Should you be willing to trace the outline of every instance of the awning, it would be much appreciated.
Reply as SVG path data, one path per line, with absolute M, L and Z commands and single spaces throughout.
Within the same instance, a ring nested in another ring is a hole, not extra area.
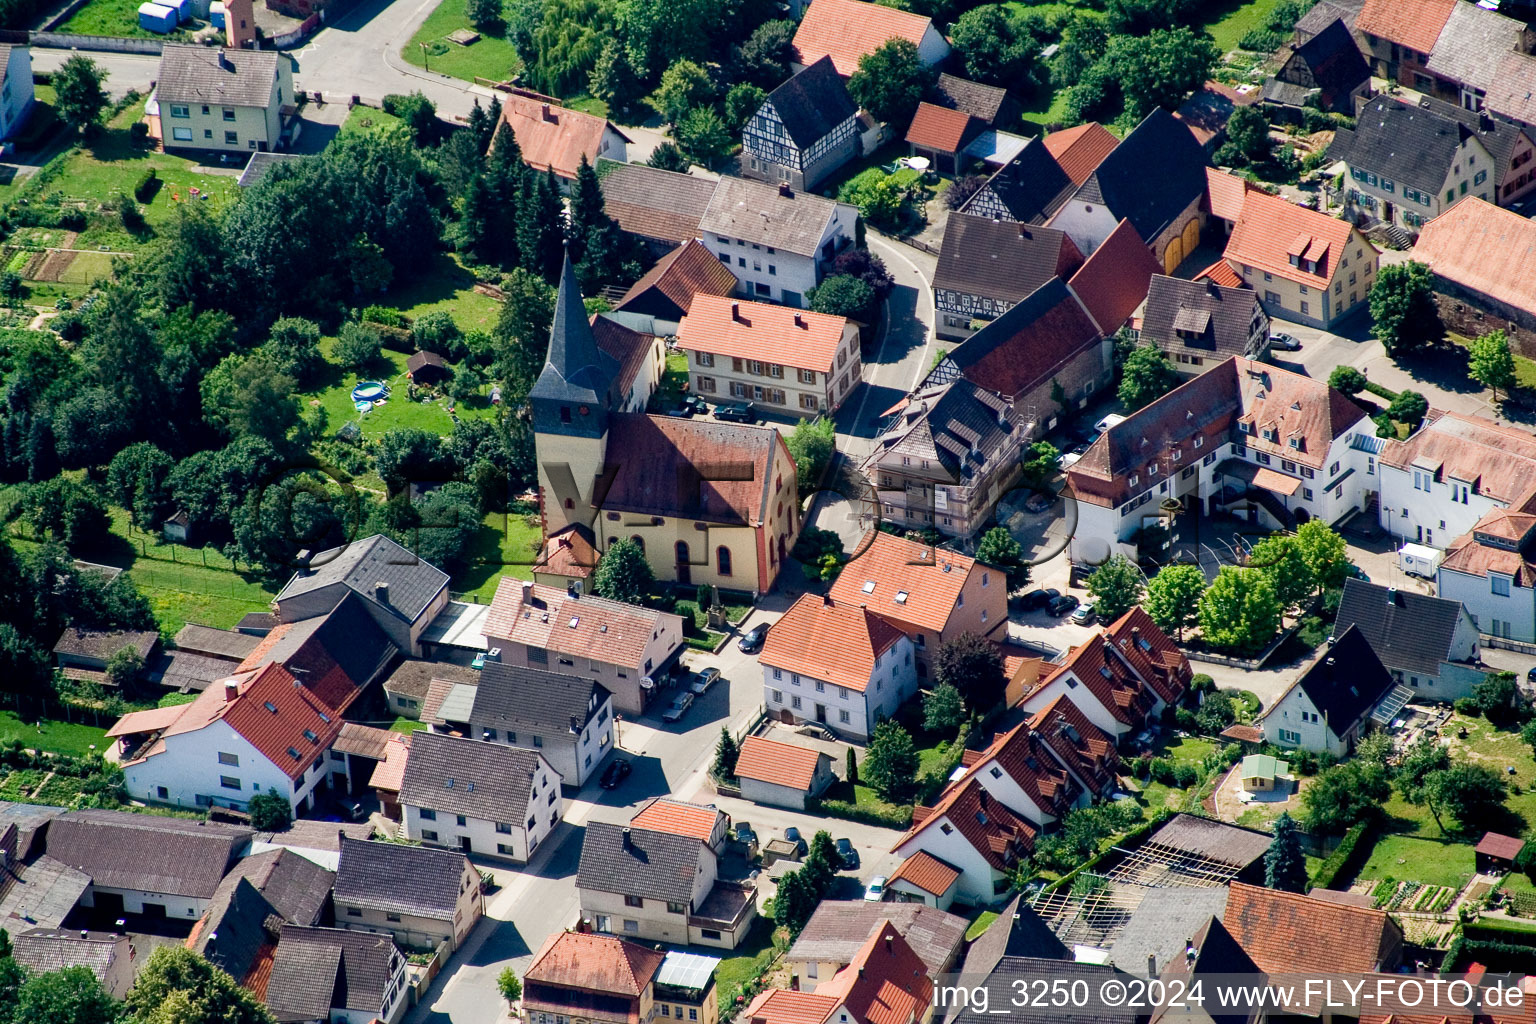
M 1294 495 L 1300 487 L 1301 481 L 1297 478 L 1289 476 L 1271 469 L 1260 467 L 1256 473 L 1253 481 L 1254 485 L 1284 496 Z

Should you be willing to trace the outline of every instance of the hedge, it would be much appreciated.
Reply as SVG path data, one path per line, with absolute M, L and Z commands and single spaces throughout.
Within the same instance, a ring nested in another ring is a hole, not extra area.
M 1390 402 L 1398 399 L 1398 393 L 1376 382 L 1367 381 L 1364 390 L 1379 397 L 1383 398 Z
M 1344 835 L 1339 845 L 1321 864 L 1311 881 L 1314 888 L 1331 889 L 1340 877 L 1348 877 L 1374 846 L 1375 832 L 1372 823 L 1366 822 L 1351 827 Z M 1368 835 L 1369 841 L 1361 845 Z
M 806 811 L 813 814 L 819 812 L 829 816 L 866 824 L 904 829 L 910 828 L 912 821 L 912 805 L 884 809 L 862 806 L 844 800 L 811 798 L 806 801 Z
M 392 350 L 407 353 L 413 353 L 417 350 L 409 329 L 391 326 L 374 321 L 365 319 L 363 323 L 378 333 L 382 347 Z
M 154 187 L 157 180 L 157 172 L 156 168 L 150 168 L 143 174 L 134 187 L 134 198 L 140 202 L 148 202 L 153 198 Z
M 1493 970 L 1499 972 L 1518 970 L 1523 973 L 1529 973 L 1536 969 L 1536 949 L 1529 945 L 1489 940 L 1481 940 L 1470 938 L 1464 933 L 1453 940 L 1448 949 L 1440 970 L 1442 974 L 1455 973 L 1458 962 L 1465 960 L 1481 963 Z

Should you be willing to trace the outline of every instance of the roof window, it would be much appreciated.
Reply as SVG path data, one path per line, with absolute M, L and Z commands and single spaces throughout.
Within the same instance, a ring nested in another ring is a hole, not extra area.
M 572 616 L 568 623 L 568 627 L 573 629 L 577 628 L 579 621 L 579 616 Z
M 318 739 L 317 735 L 311 729 L 304 729 L 303 734 L 304 738 L 312 743 L 317 743 Z
M 288 755 L 297 762 L 300 758 L 300 753 L 294 748 L 290 746 L 287 750 Z
M 452 777 L 448 777 L 445 781 L 445 789 L 453 789 L 455 784 L 455 779 Z
M 876 584 L 874 580 L 866 580 L 862 588 L 862 592 L 866 594 L 870 594 L 874 592 Z
M 270 713 L 276 714 L 278 710 L 274 703 L 269 701 L 264 702 L 264 706 Z
M 899 604 L 904 604 L 907 602 L 909 595 L 909 591 L 901 590 L 903 591 L 898 591 L 895 597 L 895 602 Z

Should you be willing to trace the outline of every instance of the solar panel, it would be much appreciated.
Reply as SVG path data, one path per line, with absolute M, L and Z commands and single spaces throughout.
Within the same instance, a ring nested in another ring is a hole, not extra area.
M 680 952 L 668 952 L 655 979 L 658 984 L 687 989 L 702 991 L 709 983 L 710 979 L 721 962 L 719 958 Z

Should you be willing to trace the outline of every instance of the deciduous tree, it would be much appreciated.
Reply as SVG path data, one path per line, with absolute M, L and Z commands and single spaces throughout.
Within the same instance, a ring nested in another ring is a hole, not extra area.
M 286 830 L 292 824 L 292 808 L 287 798 L 273 790 L 252 796 L 248 805 L 252 827 L 261 832 L 278 832 Z
M 877 725 L 869 743 L 862 767 L 863 778 L 885 801 L 900 805 L 910 800 L 915 792 L 917 775 L 920 759 L 910 734 L 896 721 L 889 719 Z
M 109 98 L 103 86 L 107 73 L 93 60 L 77 53 L 65 61 L 53 75 L 52 82 L 55 92 L 54 112 L 66 126 L 76 131 L 93 129 L 99 122 L 102 110 L 108 105 Z
M 978 561 L 995 566 L 1004 571 L 1010 589 L 1016 590 L 1028 585 L 1030 574 L 1029 566 L 1023 561 L 1023 548 L 1006 527 L 996 526 L 987 531 L 978 543 L 976 557 Z
M 1092 573 L 1087 581 L 1087 588 L 1095 603 L 1095 608 L 1100 618 L 1107 622 L 1118 618 L 1140 602 L 1144 588 L 1144 577 L 1139 568 L 1124 554 L 1116 554 L 1109 558 Z
M 795 463 L 797 477 L 802 487 L 811 488 L 819 485 L 826 470 L 836 453 L 836 443 L 833 420 L 829 417 L 824 416 L 814 421 L 801 419 L 785 439 L 786 446 Z
M 1334 368 L 1329 375 L 1328 382 L 1330 387 L 1352 397 L 1364 390 L 1368 382 L 1366 375 L 1352 366 L 1341 365 Z
M 907 39 L 892 38 L 859 59 L 859 67 L 848 80 L 848 90 L 851 97 L 878 120 L 896 127 L 908 125 L 918 105 L 937 79 L 937 72 L 923 61 L 916 46 Z
M 642 550 L 632 540 L 622 538 L 615 541 L 601 557 L 594 573 L 594 588 L 600 597 L 632 604 L 641 604 L 653 587 L 655 580 L 654 573 Z
M 1311 573 L 1309 565 L 1294 537 L 1278 534 L 1263 538 L 1252 549 L 1248 564 L 1266 575 L 1283 607 L 1287 609 L 1295 608 L 1316 591 L 1317 583 Z
M 1319 590 L 1341 588 L 1353 565 L 1349 560 L 1347 544 L 1342 537 L 1326 523 L 1316 518 L 1298 527 L 1294 539 L 1294 544 Z
M 1356 760 L 1330 768 L 1320 773 L 1303 793 L 1307 825 L 1312 831 L 1328 834 L 1339 834 L 1356 824 L 1375 820 L 1381 815 L 1381 804 L 1391 795 L 1391 786 L 1384 768 L 1375 763 Z
M 1270 579 L 1257 569 L 1223 566 L 1201 599 L 1198 616 L 1202 637 L 1212 647 L 1243 653 L 1257 652 L 1272 640 L 1280 625 L 1283 608 Z
M 1147 582 L 1143 607 L 1159 628 L 1175 635 L 1176 639 L 1182 641 L 1184 629 L 1195 624 L 1198 618 L 1200 600 L 1205 590 L 1205 577 L 1199 567 L 1191 564 L 1171 564 L 1163 567 Z
M 987 713 L 1002 700 L 1006 684 L 1002 669 L 1002 661 L 996 645 L 975 634 L 967 632 L 958 634 L 938 645 L 933 658 L 934 677 L 937 684 L 953 686 L 961 695 L 972 712 L 979 715 Z
M 138 974 L 126 1001 L 126 1009 L 136 1024 L 272 1024 L 273 1017 L 262 1001 L 240 986 L 226 973 L 212 965 L 200 955 L 177 944 L 156 948 Z
M 1432 275 L 1427 264 L 1413 260 L 1381 266 L 1369 296 L 1369 306 L 1376 333 L 1388 355 L 1394 358 L 1439 342 L 1443 338 L 1444 330 L 1434 298 Z
M 1470 348 L 1469 371 L 1472 378 L 1492 390 L 1494 401 L 1498 402 L 1499 392 L 1502 388 L 1507 393 L 1516 383 L 1516 372 L 1514 360 L 1505 331 L 1498 329 L 1483 335 L 1474 340 Z
M 1137 410 L 1166 394 L 1178 385 L 1180 378 L 1177 370 L 1160 349 L 1151 345 L 1144 345 L 1135 349 L 1125 360 L 1117 396 L 1128 412 Z
M 923 695 L 924 727 L 931 733 L 946 733 L 958 728 L 966 719 L 966 711 L 963 699 L 958 689 L 947 683 L 941 683 Z

